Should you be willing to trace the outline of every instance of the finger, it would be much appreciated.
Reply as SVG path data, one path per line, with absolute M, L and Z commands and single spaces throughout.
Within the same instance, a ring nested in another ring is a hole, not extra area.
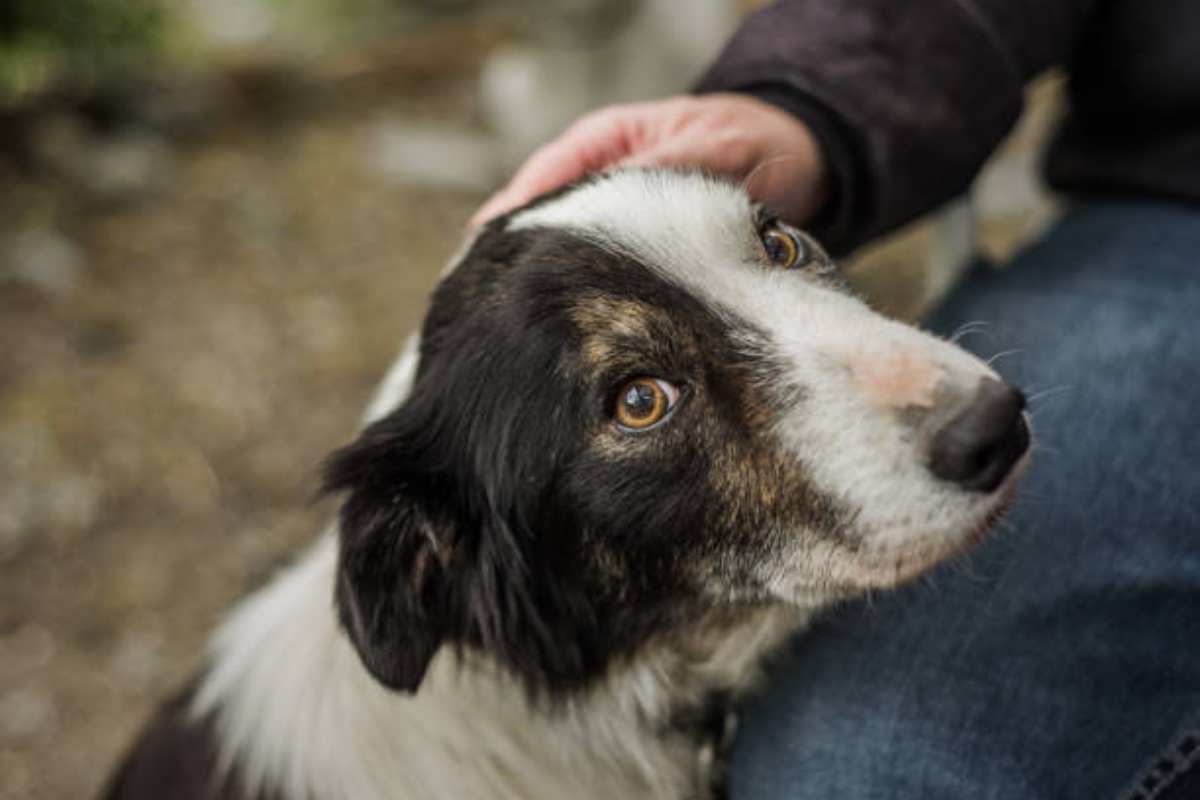
M 497 192 L 484 202 L 470 219 L 467 226 L 469 230 L 474 230 L 488 221 L 504 213 L 517 205 L 513 200 L 507 186 L 505 188 Z
M 743 171 L 739 164 L 730 163 L 730 159 L 724 158 L 718 153 L 714 153 L 702 143 L 689 140 L 675 140 L 661 146 L 631 154 L 620 160 L 615 166 L 622 168 L 636 168 L 659 167 L 702 169 L 710 173 L 734 179 L 740 179 Z
M 472 218 L 470 225 L 475 227 L 498 215 L 524 204 L 535 197 L 571 182 L 591 172 L 600 170 L 621 158 L 627 152 L 628 138 L 622 133 L 620 119 L 615 115 L 602 113 L 585 118 L 574 125 L 559 138 L 535 151 L 504 188 L 487 201 Z
M 533 154 L 504 188 L 487 201 L 472 219 L 472 225 L 477 225 L 524 204 L 537 196 L 566 184 L 587 173 L 593 161 L 580 151 L 578 143 L 573 139 L 560 139 L 544 147 Z
M 737 183 L 755 200 L 766 203 L 782 214 L 784 218 L 798 223 L 810 219 L 824 197 L 820 176 L 814 177 L 815 167 L 802 153 L 786 153 L 758 159 L 754 151 L 734 145 L 714 148 L 711 140 L 675 140 L 668 144 L 633 154 L 622 160 L 617 166 L 624 168 L 664 167 L 703 170 L 709 174 Z

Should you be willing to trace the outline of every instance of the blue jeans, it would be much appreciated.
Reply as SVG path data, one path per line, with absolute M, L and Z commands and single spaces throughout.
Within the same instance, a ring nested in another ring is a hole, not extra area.
M 733 755 L 731 790 L 733 800 L 947 798 L 1034 800 L 1045 798 L 1195 800 L 1200 797 L 1200 208 L 1134 201 L 1080 205 L 1003 272 L 976 266 L 928 324 L 947 336 L 971 321 L 989 323 L 962 343 L 984 357 L 1012 349 L 995 367 L 1030 396 L 1037 450 L 1019 502 L 996 534 L 965 566 L 948 566 L 897 593 L 841 608 L 795 641 L 777 665 L 767 690 L 746 704 Z

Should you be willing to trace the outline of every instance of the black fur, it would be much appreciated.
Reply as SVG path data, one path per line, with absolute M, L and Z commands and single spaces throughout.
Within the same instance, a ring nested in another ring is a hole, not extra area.
M 208 720 L 190 719 L 189 708 L 193 695 L 193 687 L 188 687 L 162 706 L 101 793 L 103 800 L 259 800 L 279 800 L 275 794 L 260 793 L 252 797 L 241 791 L 232 775 L 222 778 L 217 768 L 218 762 L 216 733 Z
M 483 232 L 467 257 L 436 291 L 423 331 L 420 368 L 410 399 L 331 458 L 326 470 L 326 488 L 347 493 L 341 512 L 341 556 L 336 600 L 341 619 L 371 673 L 392 688 L 415 691 L 436 648 L 445 643 L 481 648 L 539 691 L 562 692 L 585 686 L 651 639 L 734 603 L 754 604 L 768 599 L 749 568 L 775 546 L 765 534 L 773 520 L 837 531 L 846 514 L 764 450 L 760 431 L 767 402 L 753 393 L 751 377 L 774 369 L 769 355 L 733 346 L 729 322 L 643 265 L 558 230 L 505 232 L 495 223 Z M 613 398 L 624 381 L 644 374 L 668 378 L 686 387 L 685 405 L 668 424 L 652 433 L 614 437 L 610 415 Z M 593 364 L 583 355 L 589 329 L 576 312 L 591 299 L 628 301 L 647 311 L 641 323 L 649 335 L 615 337 L 612 356 Z M 749 322 L 742 322 L 740 341 L 760 339 Z M 712 586 L 725 586 L 725 598 L 714 595 Z

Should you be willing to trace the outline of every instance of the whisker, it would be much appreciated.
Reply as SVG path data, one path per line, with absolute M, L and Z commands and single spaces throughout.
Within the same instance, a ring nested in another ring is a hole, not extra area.
M 976 320 L 965 324 L 959 327 L 949 338 L 950 343 L 956 343 L 966 336 L 981 331 L 989 326 L 989 322 L 982 320 Z
M 1024 349 L 1017 348 L 1000 352 L 987 359 L 986 363 L 989 367 L 996 361 L 1000 359 L 1012 355 L 1024 353 Z
M 1055 387 L 1040 391 L 1026 398 L 1027 403 L 1032 403 L 1053 395 L 1070 390 L 1073 387 L 1069 385 L 1062 385 Z

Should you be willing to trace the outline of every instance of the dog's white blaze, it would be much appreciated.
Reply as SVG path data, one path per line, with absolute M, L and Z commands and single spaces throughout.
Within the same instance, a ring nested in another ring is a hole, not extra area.
M 983 362 L 936 337 L 878 315 L 858 300 L 803 274 L 765 266 L 761 258 L 750 201 L 742 191 L 727 183 L 687 173 L 638 171 L 614 174 L 515 215 L 508 224 L 515 229 L 546 227 L 571 230 L 592 243 L 624 253 L 660 273 L 735 323 L 745 321 L 767 333 L 775 350 L 791 368 L 780 396 L 802 394 L 803 400 L 776 422 L 780 438 L 818 487 L 854 510 L 866 548 L 851 561 L 835 550 L 828 555 L 828 567 L 855 585 L 887 585 L 903 575 L 903 559 L 952 547 L 971 527 L 963 521 L 984 518 L 995 500 L 972 497 L 931 477 L 912 431 L 893 413 L 907 406 L 929 407 L 939 385 L 969 387 L 993 373 Z M 773 578 L 780 593 L 792 597 L 807 589 L 789 582 L 786 570 Z M 807 551 L 794 553 L 798 562 L 814 555 Z

